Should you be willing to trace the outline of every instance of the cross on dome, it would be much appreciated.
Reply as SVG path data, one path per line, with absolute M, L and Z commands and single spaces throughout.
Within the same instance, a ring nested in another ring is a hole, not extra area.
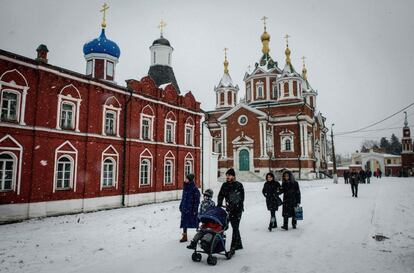
M 109 8 L 109 6 L 105 3 L 104 3 L 101 10 L 99 11 L 103 13 L 103 20 L 101 24 L 102 28 L 105 28 L 106 26 L 106 12 Z
M 158 28 L 160 29 L 160 34 L 162 38 L 163 35 L 163 31 L 166 26 L 167 26 L 166 22 L 164 22 L 161 18 L 160 24 L 159 22 Z

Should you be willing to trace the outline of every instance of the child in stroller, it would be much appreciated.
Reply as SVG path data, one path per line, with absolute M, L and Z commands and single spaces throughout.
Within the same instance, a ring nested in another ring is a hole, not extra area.
M 196 235 L 193 240 L 195 242 L 193 245 L 189 244 L 188 248 L 194 249 L 192 256 L 192 260 L 196 262 L 201 262 L 201 253 L 205 253 L 208 254 L 207 263 L 210 265 L 215 265 L 217 262 L 217 257 L 213 256 L 213 254 L 223 255 L 228 259 L 232 258 L 230 252 L 226 252 L 225 245 L 226 237 L 224 233 L 228 226 L 228 217 L 227 213 L 223 208 L 219 207 L 214 207 L 199 215 L 200 222 L 202 223 Z M 201 250 L 197 251 L 197 242 L 200 241 Z

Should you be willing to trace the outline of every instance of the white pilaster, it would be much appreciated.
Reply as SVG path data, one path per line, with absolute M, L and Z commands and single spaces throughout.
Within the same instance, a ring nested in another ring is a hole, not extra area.
M 227 126 L 226 124 L 222 124 L 221 127 L 221 134 L 222 150 L 222 156 L 223 158 L 227 158 L 227 145 L 226 141 L 227 135 L 226 137 Z
M 25 120 L 25 114 L 26 102 L 27 90 L 30 88 L 24 88 L 23 93 L 21 107 L 21 112 L 20 125 L 26 125 Z
M 266 99 L 269 100 L 270 100 L 271 89 L 270 86 L 270 78 L 268 77 L 266 77 Z

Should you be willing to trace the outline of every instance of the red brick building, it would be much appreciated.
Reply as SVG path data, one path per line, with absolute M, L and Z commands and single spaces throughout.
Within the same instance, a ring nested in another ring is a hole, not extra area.
M 411 137 L 409 125 L 408 127 L 407 113 L 405 111 L 405 120 L 403 129 L 402 146 L 402 151 L 401 155 L 402 167 L 404 175 L 410 175 L 410 176 L 414 175 L 414 156 L 413 141 Z
M 1 93 L 0 144 L 0 222 L 34 217 L 77 212 L 178 199 L 186 173 L 193 172 L 197 174 L 197 181 L 200 182 L 200 120 L 202 116 L 199 103 L 190 92 L 180 95 L 171 65 L 172 46 L 162 35 L 151 46 L 152 60 L 149 75 L 139 80 L 126 80 L 126 87 L 114 83 L 117 62 L 120 55 L 119 47 L 105 36 L 105 26 L 103 23 L 101 35 L 84 46 L 86 65 L 86 75 L 49 64 L 47 58 L 47 46 L 39 45 L 37 59 L 32 59 L 0 50 L 0 89 Z
M 216 109 L 206 113 L 206 118 L 213 140 L 213 150 L 220 154 L 218 170 L 223 174 L 227 168 L 232 167 L 237 171 L 254 173 L 264 177 L 265 172 L 287 169 L 292 170 L 297 178 L 308 179 L 317 176 L 319 172 L 327 170 L 327 144 L 325 119 L 316 107 L 317 91 L 310 86 L 307 76 L 307 71 L 303 63 L 302 76 L 296 72 L 291 62 L 288 43 L 286 49 L 286 63 L 284 68 L 280 69 L 277 62 L 273 60 L 269 54 L 269 46 L 270 36 L 266 31 L 266 26 L 261 36 L 263 56 L 255 65 L 252 71 L 247 71 L 244 77 L 245 95 L 239 104 L 237 98 L 239 90 L 238 85 L 234 85 L 229 73 L 227 55 L 224 62 L 224 74 L 215 90 L 216 96 Z

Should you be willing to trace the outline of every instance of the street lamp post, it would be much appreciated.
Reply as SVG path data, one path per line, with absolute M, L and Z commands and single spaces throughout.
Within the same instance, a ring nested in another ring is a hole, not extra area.
M 333 181 L 336 185 L 338 182 L 337 172 L 336 165 L 336 159 L 334 145 L 333 130 L 333 126 L 335 125 L 334 122 L 331 126 L 331 139 L 332 149 L 333 165 Z

